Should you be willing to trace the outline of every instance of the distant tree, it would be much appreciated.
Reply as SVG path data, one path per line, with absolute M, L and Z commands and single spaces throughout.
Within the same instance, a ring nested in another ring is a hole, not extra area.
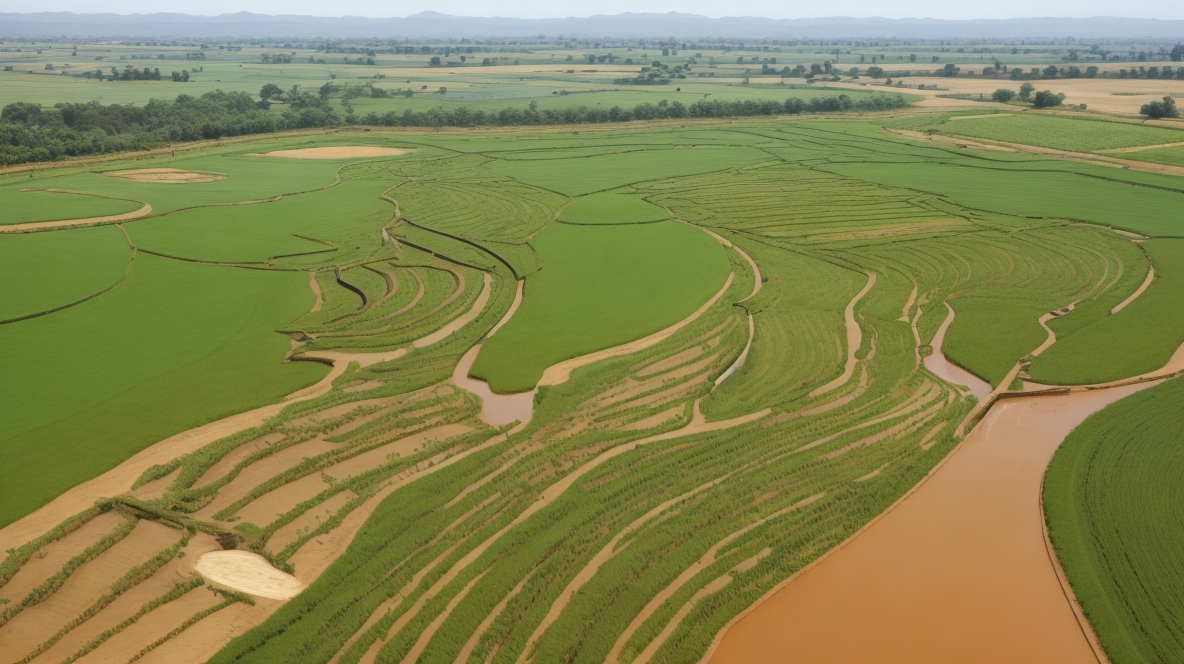
M 338 88 L 332 84 L 327 82 L 318 90 L 318 94 L 322 100 L 325 100 Z
M 1097 66 L 1091 66 L 1093 65 L 1087 67 L 1084 74 L 1086 78 L 1095 78 L 1097 75 L 1099 70 Z
M 947 63 L 942 69 L 938 71 L 938 75 L 949 77 L 955 77 L 961 69 L 952 63 Z
M 441 66 L 441 58 L 438 56 L 434 56 L 430 58 L 429 63 L 430 66 Z
M 1184 60 L 1184 44 L 1179 43 L 1172 48 L 1169 56 L 1171 61 L 1179 62 Z
M 1042 76 L 1047 79 L 1055 79 L 1058 75 L 1058 68 L 1054 65 L 1048 65 L 1042 72 Z
M 1061 93 L 1053 93 L 1050 91 L 1046 90 L 1044 91 L 1036 92 L 1033 98 L 1033 104 L 1035 108 L 1044 108 L 1060 106 L 1066 96 Z
M 283 90 L 278 85 L 270 83 L 262 87 L 259 93 L 261 100 L 266 101 L 282 98 Z
M 1033 92 L 1035 88 L 1031 83 L 1025 82 L 1020 88 L 1018 94 L 1019 99 L 1025 101 L 1029 101 Z
M 1165 96 L 1162 102 L 1158 101 L 1151 102 L 1142 106 L 1139 113 L 1152 119 L 1156 119 L 1168 117 L 1173 118 L 1181 117 L 1179 111 L 1173 98 L 1169 96 Z
M 910 54 L 909 58 L 910 62 L 916 62 L 917 60 L 917 55 L 915 54 Z
M 867 74 L 868 76 L 874 79 L 882 78 L 884 75 L 884 70 L 880 67 L 876 66 L 868 67 Z
M 1008 103 L 1015 95 L 1015 91 L 1008 89 L 1000 88 L 992 93 L 992 100 L 1001 103 Z

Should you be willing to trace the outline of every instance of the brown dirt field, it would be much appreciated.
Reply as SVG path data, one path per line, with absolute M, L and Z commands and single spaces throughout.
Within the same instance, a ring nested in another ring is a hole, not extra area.
M 131 495 L 142 500 L 153 500 L 162 497 L 167 489 L 178 476 L 181 469 L 177 469 L 165 476 L 147 483 L 132 491 Z
M 655 427 L 680 418 L 685 410 L 685 406 L 679 405 L 666 410 L 646 418 L 620 427 L 623 430 L 630 431 L 643 430 Z
M 66 562 L 78 555 L 105 535 L 124 523 L 125 518 L 112 510 L 95 517 L 73 532 L 41 549 L 39 553 L 33 555 L 4 586 L 0 587 L 0 599 L 5 599 L 11 602 L 20 602 L 35 588 L 59 571 Z
M 569 380 L 571 371 L 583 366 L 606 359 L 643 350 L 663 341 L 701 316 L 729 289 L 734 279 L 735 273 L 730 273 L 721 289 L 703 305 L 689 316 L 671 326 L 638 340 L 571 359 L 547 368 L 538 384 L 549 386 L 561 384 Z
M 1144 281 L 1134 293 L 1110 310 L 1110 314 L 1113 315 L 1118 313 L 1141 295 L 1150 285 L 1154 279 L 1155 272 L 1153 266 L 1151 266 L 1147 276 Z
M 321 523 L 328 520 L 345 504 L 357 497 L 353 491 L 345 490 L 324 501 L 276 531 L 267 541 L 267 549 L 273 553 L 277 553 L 290 543 L 296 541 L 304 529 L 314 529 Z
M 778 586 L 721 632 L 703 662 L 755 664 L 784 661 L 783 653 L 792 650 L 801 662 L 965 662 L 1096 662 L 1095 656 L 1058 581 L 1044 544 L 1040 505 L 1040 485 L 1047 463 L 1066 434 L 1089 414 L 1146 386 L 1130 387 L 1065 396 L 1012 398 L 991 409 L 982 423 L 926 479 L 881 516 L 818 561 Z
M 103 175 L 131 180 L 139 182 L 178 183 L 201 183 L 221 180 L 227 178 L 227 174 L 211 172 L 196 172 L 173 168 L 150 168 L 122 171 L 105 172 Z
M 233 469 L 241 461 L 258 450 L 283 440 L 285 434 L 277 432 L 265 435 L 241 445 L 225 455 L 224 457 L 214 464 L 193 484 L 193 488 L 199 488 L 222 477 Z
M 261 157 L 277 157 L 299 159 L 351 159 L 356 158 L 398 156 L 413 151 L 406 149 L 371 146 L 337 146 L 335 147 L 321 147 L 283 150 L 251 155 Z
M 204 662 L 211 658 L 233 638 L 262 623 L 285 602 L 256 597 L 256 606 L 252 607 L 244 604 L 236 603 L 207 617 L 159 647 L 137 662 L 145 664 L 184 664 Z
M 267 480 L 284 471 L 301 463 L 303 459 L 313 457 L 338 448 L 338 445 L 317 439 L 294 445 L 257 461 L 244 468 L 235 479 L 219 489 L 216 496 L 210 503 L 193 514 L 197 519 L 211 519 L 214 514 L 243 497 L 252 489 Z
M 704 352 L 703 346 L 695 346 L 669 357 L 651 364 L 635 372 L 635 375 L 642 378 L 655 374 L 660 373 L 679 366 L 688 362 L 696 358 Z
M 616 664 L 626 643 L 650 616 L 693 578 L 716 561 L 716 556 L 721 549 L 745 534 L 769 521 L 807 506 L 824 497 L 826 493 L 819 493 L 803 499 L 754 522 L 724 537 L 705 552 L 701 558 L 687 568 L 673 581 L 653 598 L 634 618 L 624 632 L 620 635 L 606 658 L 606 662 Z
M 1038 90 L 1048 89 L 1066 94 L 1065 105 L 1086 103 L 1089 110 L 1137 116 L 1141 106 L 1151 101 L 1158 101 L 1168 94 L 1178 98 L 1184 95 L 1184 82 L 1177 80 L 1096 78 L 1092 79 L 1063 79 L 1032 81 Z M 908 84 L 923 84 L 927 87 L 936 85 L 950 90 L 946 91 L 931 91 L 904 90 L 910 94 L 919 94 L 927 96 L 955 93 L 983 94 L 989 96 L 997 88 L 1017 89 L 1024 81 L 1016 81 L 980 78 L 909 77 L 905 79 Z M 980 104 L 985 108 L 995 105 L 972 101 L 969 104 Z M 1118 92 L 1138 94 L 1114 95 Z
M 223 598 L 204 587 L 200 587 L 191 591 L 181 598 L 160 606 L 141 618 L 135 623 L 109 639 L 101 646 L 77 661 L 80 664 L 105 664 L 113 662 L 123 663 L 128 661 L 147 645 L 152 643 L 180 625 L 192 615 L 222 602 Z M 179 658 L 172 661 L 179 663 L 187 661 Z
M 415 348 L 423 348 L 431 345 L 445 338 L 477 318 L 484 309 L 490 298 L 492 279 L 491 274 L 483 273 L 483 288 L 471 307 L 469 311 L 446 324 L 438 330 L 426 336 L 416 340 L 411 344 Z M 463 278 L 462 276 L 460 289 L 463 289 Z
M 348 386 L 343 389 L 344 392 L 349 393 L 354 393 L 372 390 L 384 386 L 384 382 L 372 380 L 368 380 L 357 384 Z
M 854 314 L 854 307 L 871 289 L 874 285 L 877 277 L 875 272 L 867 272 L 868 280 L 863 289 L 850 301 L 845 310 L 844 314 L 847 339 L 847 358 L 843 373 L 837 378 L 811 392 L 809 396 L 814 399 L 843 385 L 852 377 L 857 361 L 856 354 L 862 342 L 862 333 Z
M 175 558 L 149 578 L 130 589 L 98 613 L 68 633 L 33 662 L 44 664 L 60 662 L 83 649 L 90 640 L 98 636 L 104 631 L 115 627 L 138 612 L 143 605 L 172 590 L 175 584 L 187 576 L 181 573 L 186 558 Z M 196 558 L 206 551 L 204 543 L 191 540 L 190 545 L 185 549 L 186 555 Z M 144 644 L 156 639 L 151 639 L 137 646 L 136 653 Z M 178 599 L 175 603 L 184 603 L 184 599 Z
M 304 589 L 304 585 L 294 577 L 271 566 L 268 560 L 257 554 L 248 551 L 234 550 L 205 552 L 197 561 L 195 569 L 210 582 L 255 596 L 279 600 L 291 599 Z
M 119 578 L 136 565 L 141 564 L 180 539 L 183 532 L 149 521 L 140 521 L 129 535 L 95 558 L 78 568 L 55 593 L 40 603 L 25 609 L 0 628 L 0 653 L 30 653 L 97 600 L 108 590 L 112 581 Z
M 387 463 L 388 455 L 410 456 L 417 449 L 431 440 L 449 438 L 471 431 L 471 427 L 460 424 L 449 424 L 405 437 L 383 446 L 325 468 L 322 472 L 338 480 L 362 473 Z M 323 480 L 321 471 L 306 476 L 277 488 L 249 503 L 236 513 L 243 521 L 253 523 L 261 527 L 265 526 L 300 503 L 310 499 L 329 487 Z
M 991 393 L 992 389 L 990 384 L 949 361 L 942 352 L 942 348 L 945 334 L 955 318 L 955 313 L 948 301 L 945 305 L 947 311 L 947 315 L 930 344 L 934 353 L 922 359 L 925 367 L 934 374 L 950 383 L 966 387 L 982 403 Z

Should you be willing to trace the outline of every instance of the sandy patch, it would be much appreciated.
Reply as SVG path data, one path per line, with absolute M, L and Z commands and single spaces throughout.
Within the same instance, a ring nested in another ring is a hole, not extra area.
M 199 488 L 229 473 L 234 467 L 248 456 L 261 449 L 271 445 L 285 438 L 285 434 L 277 432 L 265 435 L 243 444 L 232 450 L 214 464 L 193 484 L 193 488 Z
M 992 391 L 991 385 L 959 366 L 949 361 L 944 355 L 942 350 L 945 334 L 955 318 L 955 313 L 948 301 L 945 305 L 947 311 L 947 315 L 931 342 L 933 353 L 922 360 L 927 370 L 950 383 L 966 387 L 981 402 L 985 401 Z
M 228 178 L 227 174 L 212 172 L 198 172 L 172 168 L 150 168 L 110 172 L 102 173 L 107 176 L 121 178 L 141 182 L 176 183 L 197 183 L 217 181 Z
M 1118 313 L 1135 300 L 1149 287 L 1154 279 L 1155 272 L 1153 266 L 1151 266 L 1147 276 L 1144 281 L 1134 293 L 1117 305 L 1111 309 L 1109 313 L 1113 315 Z
M 280 601 L 258 598 L 254 607 L 239 603 L 235 603 L 207 617 L 168 641 L 139 660 L 136 664 L 196 664 L 208 661 L 233 638 L 262 623 L 284 603 Z
M 852 377 L 857 361 L 856 354 L 862 342 L 862 333 L 854 314 L 854 309 L 856 305 L 871 289 L 875 284 L 877 276 L 875 272 L 867 272 L 868 281 L 862 290 L 850 301 L 845 310 L 844 315 L 847 338 L 847 358 L 843 373 L 837 378 L 811 392 L 809 396 L 814 399 L 843 385 Z
M 294 577 L 271 566 L 266 559 L 259 555 L 247 551 L 233 550 L 208 552 L 200 557 L 195 567 L 196 571 L 211 582 L 252 595 L 271 599 L 286 600 L 296 596 L 304 589 L 304 585 Z
M 374 157 L 398 156 L 413 151 L 408 149 L 393 148 L 373 146 L 334 146 L 273 151 L 261 154 L 253 154 L 248 156 L 275 157 L 302 159 L 346 159 Z
M 792 651 L 800 661 L 953 662 L 1096 662 L 1095 656 L 1059 583 L 1044 543 L 1040 510 L 1040 485 L 1047 463 L 1065 436 L 1089 414 L 1143 387 L 1131 387 L 1059 397 L 1014 398 L 991 410 L 980 426 L 912 492 L 838 548 L 782 584 L 724 629 L 704 661 L 758 663 L 784 661 L 783 653 Z
M 181 598 L 160 606 L 141 618 L 135 623 L 109 639 L 103 645 L 77 661 L 81 664 L 106 664 L 112 662 L 124 663 L 134 657 L 148 644 L 152 643 L 179 626 L 193 615 L 216 605 L 223 601 L 222 597 L 202 586 L 191 591 Z M 178 657 L 171 660 L 175 664 L 183 662 L 201 660 Z

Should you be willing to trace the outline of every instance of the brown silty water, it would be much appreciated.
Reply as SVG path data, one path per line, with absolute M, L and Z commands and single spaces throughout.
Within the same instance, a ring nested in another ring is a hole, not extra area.
M 1097 662 L 1096 657 L 1061 585 L 1044 539 L 1040 500 L 1041 481 L 1049 460 L 1066 435 L 1089 415 L 1109 404 L 1153 384 L 1143 384 L 1056 396 L 1009 398 L 997 404 L 964 442 L 923 484 L 853 538 L 770 594 L 727 629 L 708 658 L 713 664 L 795 662 L 875 663 Z

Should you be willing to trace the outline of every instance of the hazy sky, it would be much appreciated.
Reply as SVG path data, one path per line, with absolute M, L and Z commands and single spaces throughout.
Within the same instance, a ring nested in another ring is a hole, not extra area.
M 626 12 L 657 12 L 678 11 L 715 17 L 736 15 L 787 18 L 842 16 L 922 17 L 947 19 L 1111 16 L 1115 15 L 1146 18 L 1184 19 L 1184 3 L 1179 0 L 1151 0 L 1117 3 L 1112 0 L 995 0 L 989 3 L 942 0 L 847 0 L 833 3 L 813 1 L 751 0 L 741 3 L 730 3 L 717 0 L 599 0 L 595 2 L 556 2 L 552 0 L 454 0 L 444 3 L 421 0 L 355 0 L 332 3 L 321 0 L 208 0 L 179 4 L 161 3 L 157 0 L 3 0 L 0 11 L 15 12 L 51 11 L 137 13 L 168 11 L 207 15 L 245 11 L 268 14 L 300 14 L 326 16 L 348 15 L 374 17 L 405 16 L 426 10 L 469 16 L 506 16 L 528 18 L 580 16 Z

